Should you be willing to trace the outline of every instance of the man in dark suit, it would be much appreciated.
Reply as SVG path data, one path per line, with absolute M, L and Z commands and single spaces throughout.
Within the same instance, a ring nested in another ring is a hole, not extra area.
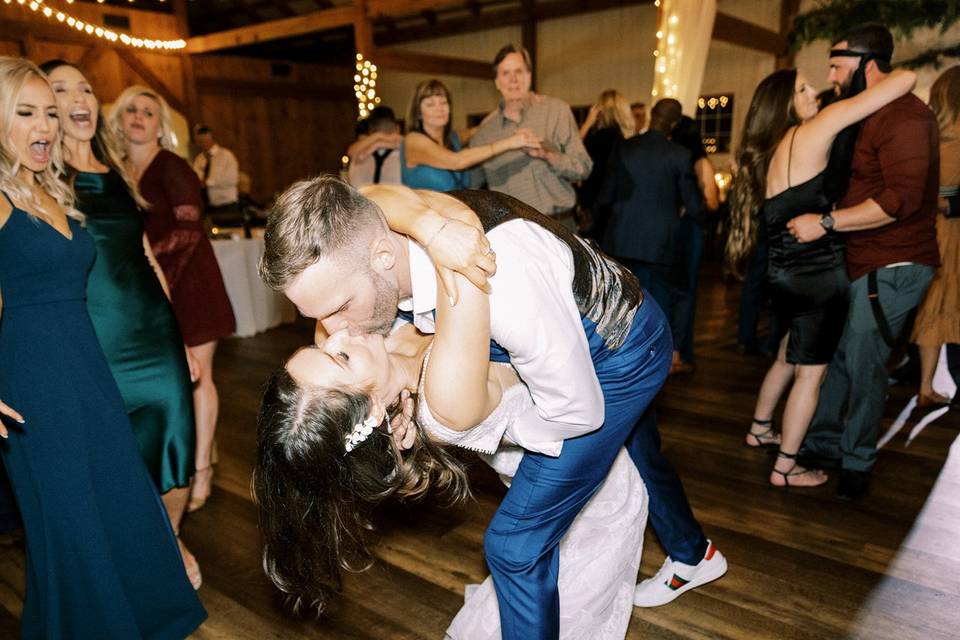
M 680 119 L 682 110 L 679 102 L 670 98 L 657 101 L 650 113 L 650 126 L 647 132 L 624 141 L 613 152 L 598 200 L 600 205 L 608 207 L 610 217 L 601 248 L 631 270 L 663 309 L 674 327 L 673 299 L 676 291 L 684 286 L 686 274 L 678 249 L 680 218 L 684 215 L 699 216 L 704 205 L 692 167 L 690 151 L 669 140 L 667 136 Z

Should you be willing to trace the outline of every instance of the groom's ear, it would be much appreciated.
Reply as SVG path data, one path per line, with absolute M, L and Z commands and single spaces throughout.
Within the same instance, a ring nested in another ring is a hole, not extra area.
M 394 245 L 387 236 L 382 236 L 375 239 L 372 244 L 370 256 L 371 262 L 371 266 L 378 272 L 388 271 L 394 268 L 397 258 Z

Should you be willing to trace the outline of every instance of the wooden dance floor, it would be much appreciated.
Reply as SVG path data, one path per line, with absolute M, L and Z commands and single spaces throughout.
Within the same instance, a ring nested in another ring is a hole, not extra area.
M 728 576 L 658 609 L 635 609 L 627 637 L 665 640 L 685 638 L 908 639 L 957 638 L 960 630 L 960 443 L 960 411 L 941 416 L 903 411 L 914 391 L 901 387 L 892 389 L 882 430 L 902 424 L 881 450 L 870 494 L 858 504 L 844 504 L 834 497 L 836 479 L 819 489 L 785 491 L 766 484 L 772 457 L 742 445 L 766 360 L 737 354 L 734 343 L 739 287 L 707 276 L 701 292 L 698 337 L 699 368 L 694 375 L 669 382 L 657 403 L 665 452 L 677 467 L 699 521 L 729 560 Z M 504 490 L 479 462 L 475 466 L 477 502 L 452 512 L 429 505 L 391 509 L 383 516 L 377 566 L 366 573 L 348 576 L 338 606 L 322 620 L 290 616 L 261 571 L 256 513 L 248 490 L 255 445 L 255 418 L 261 384 L 286 355 L 312 338 L 312 327 L 303 321 L 252 338 L 226 340 L 217 352 L 216 375 L 220 390 L 219 463 L 214 494 L 204 509 L 185 518 L 182 536 L 199 561 L 205 578 L 200 594 L 211 617 L 193 637 L 203 639 L 329 638 L 438 639 L 462 602 L 463 586 L 486 577 L 481 542 L 485 526 Z M 24 590 L 22 543 L 0 548 L 0 638 L 15 638 Z M 652 576 L 664 558 L 653 533 L 647 530 L 641 575 Z M 719 271 L 715 264 L 705 264 L 705 272 Z

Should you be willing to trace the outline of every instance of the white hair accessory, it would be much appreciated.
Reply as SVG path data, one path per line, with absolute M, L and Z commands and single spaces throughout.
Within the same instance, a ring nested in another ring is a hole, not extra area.
M 363 421 L 354 425 L 351 433 L 345 437 L 345 447 L 347 454 L 368 438 L 369 436 L 380 423 L 381 421 L 371 415 Z

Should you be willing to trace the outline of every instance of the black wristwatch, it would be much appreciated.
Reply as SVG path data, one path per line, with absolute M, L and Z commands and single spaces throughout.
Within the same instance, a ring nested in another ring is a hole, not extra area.
M 822 215 L 820 219 L 820 224 L 824 230 L 828 233 L 833 233 L 835 226 L 835 221 L 831 213 L 827 213 Z

